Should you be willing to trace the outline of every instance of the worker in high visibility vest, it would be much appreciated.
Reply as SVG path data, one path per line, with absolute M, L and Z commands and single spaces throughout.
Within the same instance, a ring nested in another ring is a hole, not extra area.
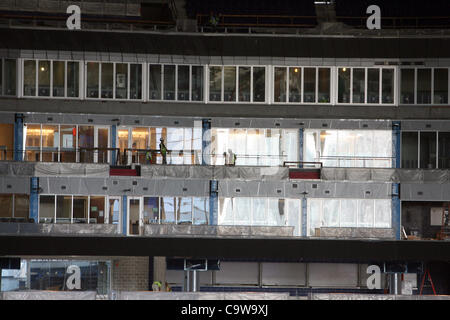
M 155 291 L 161 291 L 162 285 L 159 281 L 154 281 L 152 285 L 152 290 Z
M 146 160 L 147 164 L 151 164 L 152 162 L 152 153 L 149 149 L 146 153 Z
M 164 139 L 162 137 L 160 140 L 159 149 L 160 147 L 160 152 L 163 158 L 163 164 L 167 164 L 167 160 L 166 157 L 167 153 L 167 149 L 164 143 Z

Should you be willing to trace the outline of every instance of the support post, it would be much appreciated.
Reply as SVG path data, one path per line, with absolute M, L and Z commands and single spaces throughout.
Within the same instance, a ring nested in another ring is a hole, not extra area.
M 393 155 L 392 162 L 392 167 L 395 168 L 400 168 L 401 166 L 401 125 L 400 121 L 393 121 L 392 124 L 392 146 L 393 150 L 392 155 Z
M 396 241 L 401 239 L 401 205 L 399 191 L 400 193 L 400 185 L 397 183 L 393 183 L 392 186 L 392 227 L 394 231 Z
M 29 218 L 34 220 L 34 223 L 38 223 L 38 217 L 39 197 L 39 178 L 37 177 L 31 177 L 30 180 L 30 190 L 29 211 Z
M 301 235 L 302 237 L 306 237 L 307 235 L 307 198 L 305 197 L 304 196 L 301 200 Z
M 298 158 L 300 162 L 299 164 L 299 168 L 303 168 L 303 163 L 302 165 L 303 158 L 303 154 L 304 136 L 304 130 L 305 129 L 301 128 L 299 130 L 299 143 Z

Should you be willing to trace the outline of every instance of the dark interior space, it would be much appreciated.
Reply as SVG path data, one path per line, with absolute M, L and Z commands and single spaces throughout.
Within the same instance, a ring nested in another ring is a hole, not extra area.
M 442 224 L 442 215 L 448 208 L 448 202 L 437 202 L 402 201 L 402 212 L 401 223 L 403 228 L 404 228 L 409 240 L 424 239 L 431 239 L 435 240 L 441 238 L 441 231 L 443 231 Z

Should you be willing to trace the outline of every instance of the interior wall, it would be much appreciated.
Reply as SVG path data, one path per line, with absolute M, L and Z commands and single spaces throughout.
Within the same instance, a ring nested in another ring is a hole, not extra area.
M 14 148 L 14 125 L 12 124 L 0 124 L 0 146 L 5 146 L 7 150 L 13 150 Z M 0 154 L 0 159 L 5 160 L 12 160 L 13 156 L 13 152 L 8 152 L 7 155 L 6 159 L 5 159 L 3 154 Z M 0 152 L 2 153 L 1 149 Z
M 433 239 L 436 238 L 436 234 L 441 230 L 440 226 L 431 225 L 431 208 L 435 208 L 442 207 L 444 203 L 439 201 L 433 202 L 406 201 L 402 201 L 401 225 L 405 228 L 407 236 L 411 235 L 426 239 L 431 238 Z

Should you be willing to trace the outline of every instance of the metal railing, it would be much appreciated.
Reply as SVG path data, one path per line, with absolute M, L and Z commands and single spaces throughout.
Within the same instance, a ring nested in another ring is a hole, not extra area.
M 322 156 L 315 160 L 322 162 L 325 167 L 359 167 L 368 168 L 372 167 L 387 168 L 391 168 L 394 157 L 377 157 L 355 156 Z M 378 165 L 374 166 L 373 163 L 384 163 L 387 165 Z

